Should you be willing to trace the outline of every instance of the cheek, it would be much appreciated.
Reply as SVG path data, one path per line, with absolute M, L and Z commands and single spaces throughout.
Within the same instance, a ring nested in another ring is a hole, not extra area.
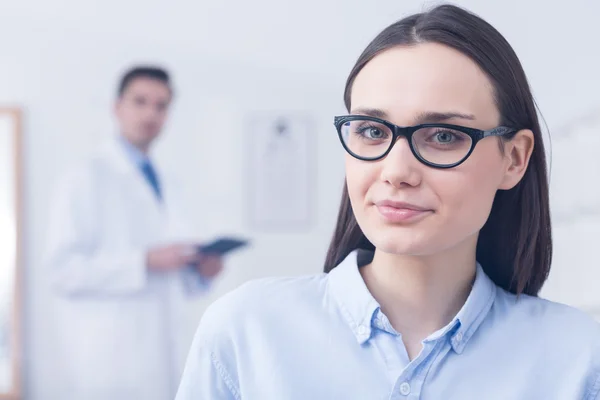
M 165 112 L 159 112 L 156 119 L 159 124 L 163 124 L 165 122 L 167 115 Z
M 466 235 L 475 233 L 483 227 L 489 215 L 494 198 L 500 182 L 500 173 L 502 169 L 501 156 L 488 155 L 484 157 L 474 157 L 472 161 L 464 164 L 455 171 L 451 171 L 446 180 L 438 182 L 439 191 L 438 192 L 445 216 L 450 222 L 450 226 Z
M 448 225 L 451 229 L 469 234 L 474 233 L 482 227 L 486 220 L 496 191 L 484 180 L 473 180 L 472 176 L 466 179 L 463 177 L 448 180 L 439 194 L 442 201 L 442 210 L 446 220 L 451 221 Z
M 349 155 L 346 155 L 345 167 L 346 173 L 346 180 L 349 197 L 355 214 L 358 220 L 362 211 L 366 194 L 375 181 L 377 176 L 374 163 L 370 163 L 358 160 Z
M 135 123 L 137 119 L 137 115 L 136 110 L 132 107 L 128 107 L 128 108 L 124 110 L 123 115 L 124 120 L 130 125 Z

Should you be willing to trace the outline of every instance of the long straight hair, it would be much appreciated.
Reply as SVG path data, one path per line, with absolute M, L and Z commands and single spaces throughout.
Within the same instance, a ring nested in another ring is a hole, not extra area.
M 534 100 L 526 76 L 518 58 L 511 46 L 497 30 L 481 18 L 461 8 L 451 5 L 440 5 L 427 12 L 413 15 L 394 23 L 381 32 L 367 47 L 358 59 L 347 80 L 344 95 L 345 106 L 350 112 L 350 100 L 353 83 L 357 75 L 367 63 L 380 53 L 397 46 L 413 46 L 422 43 L 437 43 L 456 49 L 474 61 L 486 74 L 493 84 L 495 100 L 501 115 L 501 124 L 518 129 L 529 129 L 533 132 L 535 144 L 528 167 L 521 181 L 513 189 L 497 191 L 490 214 L 479 235 L 476 256 L 487 274 L 499 286 L 513 293 L 520 294 L 537 295 L 549 275 L 552 256 L 552 241 L 546 160 L 542 135 Z M 357 222 L 352 209 L 346 184 L 344 187 L 337 223 L 327 255 L 324 270 L 329 272 L 354 249 L 374 250 L 374 246 L 365 236 Z

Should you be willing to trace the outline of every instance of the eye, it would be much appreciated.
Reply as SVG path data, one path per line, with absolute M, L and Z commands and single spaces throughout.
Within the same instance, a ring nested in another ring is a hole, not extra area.
M 385 132 L 377 127 L 373 126 L 366 126 L 358 129 L 358 133 L 369 138 L 374 139 L 380 139 L 385 138 L 386 135 Z
M 438 144 L 444 145 L 453 144 L 457 142 L 464 141 L 468 137 L 465 133 L 457 131 L 446 129 L 437 129 L 429 135 L 429 137 L 425 140 L 428 142 L 432 142 Z
M 366 119 L 354 119 L 344 124 L 340 132 L 342 138 L 346 145 L 352 147 L 354 152 L 357 154 L 364 152 L 364 148 L 360 146 L 385 146 L 391 141 L 394 135 L 390 128 L 384 124 L 379 122 Z
M 454 139 L 455 141 L 456 137 L 452 132 L 446 131 L 438 131 L 434 136 L 434 140 L 436 140 L 440 143 L 451 143 Z
M 391 133 L 388 128 L 379 124 L 369 121 L 360 121 L 363 122 L 358 124 L 352 128 L 353 134 L 361 137 L 365 139 L 376 140 L 384 140 L 390 137 Z

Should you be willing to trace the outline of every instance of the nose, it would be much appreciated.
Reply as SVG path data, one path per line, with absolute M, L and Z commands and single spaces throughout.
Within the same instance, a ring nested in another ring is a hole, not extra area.
M 143 114 L 146 120 L 151 120 L 155 119 L 158 116 L 159 112 L 155 109 L 157 108 L 150 106 L 144 107 Z
M 396 188 L 400 188 L 408 186 L 415 187 L 421 183 L 421 164 L 413 154 L 406 138 L 400 136 L 385 158 L 380 161 L 382 163 L 381 174 L 381 180 Z

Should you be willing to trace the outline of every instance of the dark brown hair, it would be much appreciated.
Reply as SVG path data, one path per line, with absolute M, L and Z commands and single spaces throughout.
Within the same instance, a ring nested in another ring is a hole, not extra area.
M 438 43 L 455 49 L 474 60 L 493 83 L 495 100 L 501 115 L 501 125 L 519 129 L 530 129 L 534 135 L 535 144 L 529 165 L 522 179 L 513 189 L 497 191 L 488 220 L 480 231 L 476 255 L 484 270 L 497 285 L 512 293 L 537 295 L 549 273 L 552 255 L 552 245 L 546 160 L 541 130 L 533 97 L 525 74 L 518 58 L 511 46 L 499 32 L 484 20 L 470 12 L 452 5 L 440 5 L 427 12 L 412 15 L 389 26 L 370 43 L 358 59 L 347 80 L 344 96 L 346 108 L 350 111 L 350 97 L 354 80 L 363 67 L 378 54 L 396 46 L 412 46 L 422 43 Z M 373 244 L 365 237 L 354 216 L 345 184 L 335 232 L 327 254 L 324 270 L 328 273 L 344 258 L 355 249 L 375 250 Z
M 117 95 L 121 97 L 133 81 L 139 78 L 146 78 L 153 79 L 162 83 L 172 91 L 169 73 L 164 69 L 160 67 L 150 66 L 135 66 L 126 71 L 119 82 Z

